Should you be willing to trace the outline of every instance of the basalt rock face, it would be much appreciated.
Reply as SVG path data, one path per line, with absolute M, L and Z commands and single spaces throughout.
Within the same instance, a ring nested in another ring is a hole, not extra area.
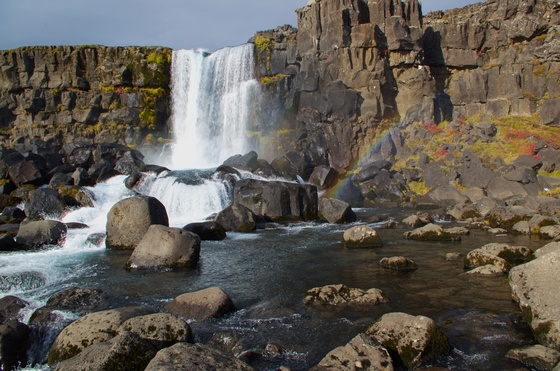
M 510 115 L 538 115 L 542 124 L 560 124 L 559 43 L 560 4 L 547 0 L 514 1 L 492 0 L 458 9 L 422 15 L 421 6 L 417 0 L 313 0 L 298 11 L 298 31 L 285 27 L 259 33 L 252 39 L 258 51 L 257 69 L 264 91 L 277 96 L 285 105 L 288 119 L 279 120 L 284 130 L 275 137 L 277 148 L 286 149 L 286 141 L 293 148 L 311 153 L 316 165 L 327 163 L 344 175 L 359 159 L 365 165 L 375 161 L 384 150 L 384 143 L 378 144 L 373 152 L 371 145 L 383 131 L 396 124 L 416 121 L 432 123 L 465 118 L 483 113 L 491 117 Z M 391 159 L 401 143 L 386 144 L 382 158 Z
M 165 132 L 170 110 L 169 84 L 171 64 L 171 49 L 156 47 L 63 46 L 59 47 L 28 47 L 0 51 L 0 127 L 5 144 L 10 145 L 9 140 L 26 139 L 35 137 L 46 138 L 64 134 L 65 143 L 72 143 L 75 138 L 94 138 L 105 129 L 123 144 L 140 145 L 154 140 L 154 134 Z

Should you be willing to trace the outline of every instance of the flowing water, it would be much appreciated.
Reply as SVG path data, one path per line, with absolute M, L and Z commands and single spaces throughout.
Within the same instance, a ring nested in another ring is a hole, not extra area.
M 258 85 L 254 75 L 254 47 L 251 43 L 241 46 L 221 49 L 211 54 L 202 51 L 180 50 L 173 52 L 172 89 L 172 118 L 175 141 L 171 163 L 173 169 L 200 168 L 217 166 L 230 156 L 241 153 L 245 153 L 250 150 L 247 130 L 251 116 L 251 107 L 256 107 L 258 100 Z
M 248 349 L 263 349 L 269 341 L 283 347 L 282 354 L 265 354 L 253 360 L 257 369 L 270 371 L 283 364 L 295 370 L 304 370 L 315 364 L 329 351 L 346 343 L 384 313 L 399 311 L 432 317 L 450 337 L 454 350 L 450 356 L 433 364 L 459 370 L 482 370 L 511 369 L 519 366 L 503 357 L 508 349 L 534 343 L 528 328 L 520 319 L 520 311 L 512 301 L 507 278 L 481 278 L 464 276 L 462 260 L 448 261 L 443 258 L 447 252 L 465 253 L 492 241 L 522 244 L 535 249 L 545 242 L 521 236 L 496 236 L 477 230 L 458 243 L 433 243 L 403 240 L 403 229 L 378 230 L 385 247 L 374 249 L 346 249 L 340 242 L 345 226 L 316 223 L 301 223 L 285 225 L 267 224 L 265 229 L 246 234 L 230 233 L 224 241 L 206 241 L 202 242 L 200 263 L 194 270 L 126 272 L 124 266 L 131 252 L 112 251 L 85 242 L 91 233 L 104 233 L 107 213 L 114 203 L 133 194 L 123 185 L 124 177 L 117 177 L 88 189 L 95 198 L 95 207 L 76 210 L 65 216 L 61 221 L 86 223 L 90 228 L 70 231 L 64 244 L 39 251 L 0 254 L 0 296 L 15 295 L 31 303 L 21 314 L 21 321 L 27 321 L 34 309 L 44 305 L 49 297 L 60 290 L 74 286 L 102 289 L 111 299 L 112 307 L 138 305 L 159 311 L 166 302 L 181 294 L 217 285 L 229 294 L 237 308 L 235 312 L 222 318 L 202 323 L 191 322 L 197 342 L 207 342 L 215 332 L 234 332 Z M 215 166 L 232 154 L 245 152 L 250 149 L 245 137 L 251 90 L 254 83 L 252 68 L 252 46 L 224 49 L 211 55 L 198 51 L 176 51 L 173 57 L 173 116 L 176 141 L 172 158 L 175 169 Z M 165 204 L 172 226 L 182 226 L 190 221 L 200 220 L 231 204 L 231 184 L 208 169 L 171 171 L 158 175 L 147 175 L 136 190 L 143 194 L 155 196 Z M 391 302 L 366 309 L 309 308 L 300 303 L 308 289 L 329 284 L 342 284 L 363 289 L 380 288 L 388 294 Z M 404 255 L 418 263 L 419 270 L 405 274 L 384 270 L 378 264 L 382 257 Z M 358 212 L 361 221 L 382 213 L 397 219 L 416 211 L 363 209 Z M 34 346 L 33 359 L 43 360 L 48 344 Z

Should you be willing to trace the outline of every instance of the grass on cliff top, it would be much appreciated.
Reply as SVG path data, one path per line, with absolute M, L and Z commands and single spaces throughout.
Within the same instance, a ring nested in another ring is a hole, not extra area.
M 560 149 L 560 128 L 541 124 L 538 116 L 508 116 L 494 119 L 485 119 L 481 117 L 475 117 L 459 121 L 459 130 L 448 122 L 443 122 L 439 124 L 423 123 L 414 123 L 406 129 L 411 134 L 420 127 L 431 134 L 431 138 L 409 140 L 407 144 L 412 149 L 417 149 L 426 154 L 434 160 L 444 161 L 448 159 L 449 147 L 454 146 L 462 146 L 462 150 L 469 148 L 490 165 L 494 159 L 501 158 L 507 164 L 511 164 L 520 154 L 535 155 L 535 145 L 541 140 L 547 142 L 550 147 Z M 485 142 L 478 140 L 473 143 L 469 139 L 474 137 L 474 130 L 461 130 L 470 123 L 474 128 L 483 121 L 487 121 L 496 125 L 497 131 L 493 142 Z M 399 159 L 397 167 L 405 167 L 407 162 L 411 158 Z M 461 153 L 453 151 L 452 156 L 459 157 Z

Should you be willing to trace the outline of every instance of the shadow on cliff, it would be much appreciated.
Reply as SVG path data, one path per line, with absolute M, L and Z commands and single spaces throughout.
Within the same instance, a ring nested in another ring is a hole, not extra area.
M 453 104 L 450 95 L 445 92 L 446 88 L 446 82 L 451 75 L 451 71 L 446 66 L 442 45 L 442 37 L 439 31 L 434 31 L 433 27 L 429 27 L 424 30 L 423 47 L 424 52 L 423 59 L 423 64 L 430 66 L 431 75 L 435 81 L 434 114 L 435 123 L 439 123 L 443 121 L 449 121 L 453 120 Z

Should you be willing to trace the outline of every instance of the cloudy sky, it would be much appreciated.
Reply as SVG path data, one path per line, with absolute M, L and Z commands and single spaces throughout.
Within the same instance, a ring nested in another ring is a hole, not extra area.
M 221 47 L 238 45 L 246 42 L 256 31 L 269 29 L 284 24 L 297 25 L 295 9 L 306 5 L 308 0 L 104 0 L 90 1 L 80 0 L 0 0 L 0 50 L 32 45 L 75 45 L 79 44 L 126 45 L 160 45 L 180 49 L 204 48 L 212 51 Z M 477 1 L 471 0 L 446 0 L 444 4 L 438 0 L 423 0 L 423 12 L 458 7 Z

